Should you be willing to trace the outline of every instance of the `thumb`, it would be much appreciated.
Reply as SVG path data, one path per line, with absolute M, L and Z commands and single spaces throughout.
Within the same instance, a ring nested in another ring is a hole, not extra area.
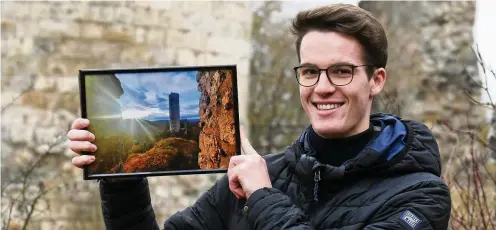
M 256 151 L 252 146 L 249 141 L 246 134 L 246 131 L 243 126 L 240 126 L 241 147 L 241 151 L 243 155 L 259 155 Z

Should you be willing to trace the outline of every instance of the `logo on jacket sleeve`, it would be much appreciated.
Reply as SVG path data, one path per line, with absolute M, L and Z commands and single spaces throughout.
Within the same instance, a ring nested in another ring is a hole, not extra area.
M 400 219 L 402 224 L 405 225 L 411 229 L 415 229 L 419 226 L 422 221 L 421 219 L 411 212 L 412 211 L 406 210 L 408 211 L 405 211 L 401 214 Z

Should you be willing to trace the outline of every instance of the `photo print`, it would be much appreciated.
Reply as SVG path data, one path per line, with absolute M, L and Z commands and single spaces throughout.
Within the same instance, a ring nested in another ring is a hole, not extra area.
M 237 106 L 236 77 L 235 66 L 217 67 L 193 67 L 156 69 L 81 71 L 80 79 L 83 116 L 91 121 L 87 130 L 95 134 L 96 152 L 92 153 L 97 159 L 85 169 L 85 178 L 89 179 L 119 175 L 154 175 L 216 172 L 227 169 L 230 157 L 239 154 L 239 126 Z

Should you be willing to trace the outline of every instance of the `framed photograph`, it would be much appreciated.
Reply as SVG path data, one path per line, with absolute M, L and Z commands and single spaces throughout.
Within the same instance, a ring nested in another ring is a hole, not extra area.
M 88 130 L 95 135 L 94 144 L 98 147 L 95 153 L 81 153 L 95 155 L 95 161 L 84 168 L 84 180 L 121 177 L 196 174 L 227 172 L 230 157 L 240 154 L 240 139 L 236 66 L 227 65 L 225 66 L 203 66 L 148 68 L 80 70 L 79 75 L 80 94 L 82 117 L 91 120 Z

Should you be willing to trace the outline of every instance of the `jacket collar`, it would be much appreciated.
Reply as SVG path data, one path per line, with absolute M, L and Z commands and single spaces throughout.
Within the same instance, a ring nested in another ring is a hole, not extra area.
M 345 176 L 367 171 L 374 172 L 392 165 L 402 159 L 408 150 L 409 143 L 412 141 L 412 133 L 408 125 L 404 124 L 401 119 L 392 115 L 378 114 L 371 115 L 371 122 L 375 129 L 380 131 L 357 156 L 343 163 L 341 166 L 337 167 L 321 163 L 315 158 L 315 154 L 310 146 L 310 142 L 308 139 L 309 126 L 292 145 L 285 150 L 285 158 L 291 164 L 300 180 L 304 183 L 309 183 L 322 180 L 339 180 L 345 178 Z M 336 154 L 331 149 L 329 154 Z

